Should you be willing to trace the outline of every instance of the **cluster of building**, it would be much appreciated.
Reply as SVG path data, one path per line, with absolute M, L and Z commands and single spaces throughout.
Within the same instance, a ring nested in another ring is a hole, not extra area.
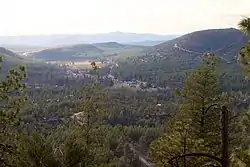
M 91 78 L 92 76 L 93 75 L 89 74 L 87 70 L 72 69 L 68 68 L 70 69 L 67 69 L 66 73 L 68 77 L 77 78 Z

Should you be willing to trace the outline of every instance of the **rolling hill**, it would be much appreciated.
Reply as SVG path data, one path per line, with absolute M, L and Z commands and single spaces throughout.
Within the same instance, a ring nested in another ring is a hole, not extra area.
M 229 29 L 215 29 L 199 31 L 191 33 L 185 35 L 169 41 L 150 47 L 146 49 L 138 56 L 132 59 L 129 59 L 125 62 L 119 63 L 119 67 L 113 70 L 113 74 L 121 79 L 130 80 L 134 78 L 162 85 L 168 83 L 166 82 L 174 81 L 176 84 L 182 82 L 183 78 L 179 77 L 182 76 L 188 71 L 192 70 L 197 67 L 200 63 L 202 58 L 203 53 L 208 52 L 213 52 L 217 55 L 222 59 L 223 67 L 225 69 L 229 69 L 234 72 L 239 71 L 239 69 L 236 63 L 236 58 L 241 47 L 247 42 L 249 38 L 245 36 L 239 31 L 230 27 Z
M 99 48 L 108 49 L 116 48 L 115 49 L 123 48 L 127 45 L 125 45 L 115 42 L 106 42 L 102 43 L 94 43 L 93 45 Z
M 229 29 L 215 29 L 199 31 L 187 34 L 178 38 L 156 45 L 152 47 L 148 50 L 146 54 L 151 56 L 160 54 L 160 56 L 164 55 L 164 57 L 167 57 L 175 55 L 182 56 L 186 55 L 195 56 L 199 55 L 205 52 L 213 52 L 220 56 L 225 58 L 230 59 L 234 58 L 235 54 L 237 54 L 239 50 L 248 40 L 246 36 L 236 29 L 231 28 Z
M 7 70 L 11 67 L 16 67 L 18 65 L 22 64 L 26 64 L 27 62 L 24 58 L 17 54 L 3 47 L 0 47 L 0 55 L 3 59 L 3 61 L 1 65 L 1 66 L 3 70 L 3 71 L 7 72 Z
M 94 59 L 98 57 L 103 54 L 103 50 L 102 50 L 91 44 L 80 44 L 76 45 L 59 47 L 54 48 L 46 49 L 36 52 L 30 54 L 29 56 L 31 56 L 37 59 L 46 60 L 58 60 L 62 61 L 75 60 L 80 60 L 87 59 L 90 57 L 92 57 Z
M 146 41 L 134 42 L 129 43 L 127 44 L 133 45 L 148 46 L 154 46 L 160 44 L 164 42 L 166 42 L 166 40 L 164 41 L 165 40 L 156 41 L 144 40 Z M 174 36 L 173 38 L 175 38 Z M 176 37 L 177 39 L 177 36 Z
M 147 47 L 143 46 L 129 45 L 122 44 L 115 42 L 107 42 L 105 43 L 83 44 L 72 45 L 46 49 L 36 52 L 32 52 L 32 53 L 28 55 L 31 56 L 37 59 L 54 61 L 52 60 L 61 61 L 73 61 L 92 60 L 102 59 L 106 56 L 122 56 L 127 54 L 128 55 L 135 55 Z
M 26 65 L 30 63 L 30 60 L 28 59 L 26 59 L 15 53 L 3 47 L 0 47 L 0 56 L 3 58 L 3 62 L 1 64 L 1 70 L 0 79 L 2 79 L 4 75 L 5 76 L 8 72 L 8 70 L 13 68 L 17 68 L 21 65 Z
M 22 59 L 19 55 L 3 47 L 0 47 L 0 56 L 2 56 L 7 59 L 7 58 L 18 59 Z
M 22 65 L 26 66 L 27 74 L 28 74 L 26 79 L 25 80 L 26 83 L 30 86 L 38 84 L 60 84 L 55 80 L 59 79 L 59 80 L 64 78 L 66 73 L 64 69 L 54 65 L 43 63 L 45 62 L 39 61 L 32 61 L 34 60 L 27 58 L 29 57 L 22 57 L 19 55 L 5 48 L 1 47 L 0 48 L 0 54 L 3 58 L 3 62 L 1 64 L 0 80 L 5 79 L 7 74 L 10 69 L 18 69 L 20 65 Z
M 110 49 L 114 50 L 125 49 L 138 49 L 138 48 L 142 49 L 146 49 L 148 47 L 146 46 L 139 45 L 123 44 L 115 42 L 105 42 L 103 43 L 94 43 L 93 45 L 99 48 L 104 50 L 105 51 L 109 50 Z

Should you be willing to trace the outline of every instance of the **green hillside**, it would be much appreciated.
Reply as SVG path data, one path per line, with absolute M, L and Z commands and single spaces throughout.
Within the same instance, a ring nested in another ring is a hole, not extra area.
M 93 60 L 98 60 L 103 59 L 103 58 L 112 56 L 119 57 L 135 56 L 136 55 L 144 49 L 147 47 L 143 46 L 131 45 L 126 45 L 115 42 L 106 42 L 106 43 L 84 44 L 65 46 L 55 48 L 45 49 L 41 51 L 30 54 L 30 56 L 31 56 L 37 59 L 44 60 L 68 61 L 74 61 Z
M 171 83 L 171 85 L 177 85 L 182 82 L 183 76 L 187 72 L 192 70 L 199 65 L 202 59 L 202 55 L 207 52 L 213 52 L 221 58 L 222 68 L 226 70 L 226 71 L 230 70 L 230 73 L 236 73 L 240 70 L 236 62 L 236 58 L 241 47 L 250 39 L 245 36 L 239 31 L 235 29 L 215 29 L 213 30 L 207 30 L 195 32 L 177 38 L 149 48 L 144 50 L 139 56 L 132 58 L 127 59 L 125 62 L 120 62 L 119 67 L 113 69 L 113 74 L 119 78 L 123 80 L 139 79 L 159 85 L 166 85 Z
M 0 47 L 0 56 L 1 56 L 6 59 L 11 60 L 9 59 L 16 60 L 21 60 L 22 58 L 17 54 L 3 47 Z
M 139 48 L 143 49 L 147 48 L 146 46 L 136 45 L 125 44 L 121 44 L 116 42 L 107 42 L 105 43 L 98 43 L 92 44 L 95 46 L 106 51 L 106 50 L 111 49 L 115 49 L 113 50 L 118 49 L 130 49 Z
M 78 44 L 80 45 L 76 45 L 60 47 L 48 49 L 43 50 L 39 52 L 36 52 L 30 55 L 37 59 L 48 60 L 72 60 L 85 59 L 89 57 L 93 57 L 94 58 L 98 57 L 103 54 L 103 50 L 100 49 L 90 44 Z
M 55 79 L 53 80 L 59 79 L 57 80 L 62 79 L 64 78 L 66 73 L 65 70 L 54 65 L 46 64 L 43 62 L 38 60 L 34 61 L 28 57 L 22 57 L 19 55 L 5 48 L 1 47 L 0 48 L 0 55 L 3 59 L 3 61 L 1 64 L 1 68 L 2 72 L 0 76 L 0 79 L 4 78 L 7 74 L 10 69 L 18 69 L 20 65 L 21 66 L 25 66 L 27 71 L 28 76 L 26 79 L 27 83 L 31 85 L 38 84 L 51 84 L 54 82 L 51 78 Z M 56 84 L 58 83 L 53 83 Z

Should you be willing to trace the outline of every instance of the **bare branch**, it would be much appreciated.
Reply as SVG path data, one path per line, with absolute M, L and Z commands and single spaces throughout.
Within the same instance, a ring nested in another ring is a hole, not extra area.
M 196 152 L 198 153 L 188 153 L 183 155 L 179 155 L 172 158 L 171 159 L 169 162 L 171 164 L 172 161 L 173 163 L 173 160 L 178 158 L 185 157 L 206 157 L 214 160 L 220 163 L 222 163 L 222 159 L 208 153 Z
M 207 114 L 207 113 L 212 107 L 217 106 L 219 105 L 216 103 L 211 105 L 205 110 L 205 112 L 203 113 Z

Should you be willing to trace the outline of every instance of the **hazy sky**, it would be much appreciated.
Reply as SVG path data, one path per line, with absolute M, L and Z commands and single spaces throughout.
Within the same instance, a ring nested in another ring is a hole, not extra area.
M 166 34 L 181 34 L 196 30 L 214 28 L 236 27 L 239 20 L 243 15 L 250 16 L 250 0 L 0 0 L 1 3 L 0 18 L 1 23 L 0 28 L 0 35 L 15 35 L 38 34 L 48 34 L 81 33 L 85 34 L 92 33 L 102 33 L 118 31 L 127 32 Z

